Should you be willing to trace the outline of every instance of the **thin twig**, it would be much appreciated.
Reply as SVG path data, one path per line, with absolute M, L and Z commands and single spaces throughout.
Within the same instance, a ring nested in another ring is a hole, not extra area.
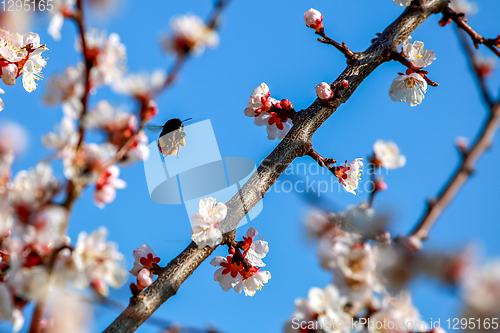
M 431 228 L 444 209 L 446 208 L 473 172 L 477 161 L 486 150 L 490 148 L 494 136 L 498 128 L 500 121 L 500 101 L 494 104 L 488 92 L 486 84 L 483 77 L 478 74 L 474 67 L 474 59 L 475 55 L 468 43 L 459 31 L 460 39 L 465 50 L 469 62 L 474 71 L 484 100 L 490 107 L 489 115 L 480 132 L 478 137 L 470 149 L 466 150 L 462 147 L 460 149 L 462 160 L 460 165 L 449 181 L 441 192 L 436 200 L 429 200 L 425 214 L 411 233 L 413 235 L 422 240 L 426 239 Z
M 318 41 L 325 44 L 331 45 L 338 49 L 345 57 L 348 61 L 353 59 L 354 57 L 354 52 L 351 51 L 343 41 L 341 44 L 332 39 L 325 34 L 324 29 L 323 27 L 318 31 L 315 33 L 323 38 L 318 38 Z
M 468 24 L 466 19 L 463 16 L 463 14 L 457 13 L 448 6 L 443 12 L 443 20 L 446 21 L 449 19 L 453 20 L 459 28 L 466 32 L 471 38 L 473 42 L 476 49 L 478 48 L 478 44 L 483 44 L 488 48 L 500 58 L 500 50 L 496 47 L 496 43 L 499 39 L 488 39 L 484 37 L 477 32 Z
M 492 108 L 494 104 L 493 99 L 490 94 L 487 87 L 484 75 L 480 75 L 477 69 L 475 60 L 476 56 L 466 37 L 464 32 L 461 30 L 456 30 L 459 37 L 462 47 L 466 53 L 469 59 L 469 64 L 473 72 L 478 84 L 479 89 L 482 95 L 483 100 L 485 101 L 490 108 Z

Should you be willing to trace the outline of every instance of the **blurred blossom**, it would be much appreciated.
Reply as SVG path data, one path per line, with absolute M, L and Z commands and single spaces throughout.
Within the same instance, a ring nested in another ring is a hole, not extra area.
M 103 85 L 110 85 L 112 84 L 122 77 L 126 70 L 126 46 L 120 42 L 120 38 L 118 34 L 112 32 L 108 37 L 106 32 L 93 29 L 86 32 L 85 34 L 88 56 L 94 59 L 94 65 L 91 70 L 90 74 L 90 78 L 93 88 Z M 80 39 L 77 39 L 76 48 L 78 51 L 82 51 Z
M 137 127 L 137 119 L 135 115 L 124 112 L 111 106 L 108 101 L 103 100 L 99 102 L 95 108 L 85 117 L 84 122 L 87 127 L 100 129 L 106 133 L 109 143 L 115 146 L 117 150 L 121 149 L 129 140 L 133 140 L 126 153 L 120 161 L 127 165 L 133 164 L 133 162 L 145 160 L 149 157 L 148 140 L 146 134 L 142 131 L 136 134 Z
M 64 22 L 65 16 L 72 15 L 74 10 L 73 8 L 76 4 L 76 0 L 52 0 L 53 9 L 50 11 L 48 11 L 50 17 L 51 17 L 48 28 L 48 33 L 57 41 L 61 40 L 61 35 L 60 31 L 62 27 Z
M 73 149 L 66 155 L 63 156 L 64 173 L 67 179 L 78 181 L 81 177 L 83 181 L 92 182 L 90 183 L 96 182 L 102 170 L 102 168 L 117 152 L 116 147 L 108 143 L 102 144 L 90 143 L 88 144 L 83 144 L 81 148 L 77 151 Z
M 9 189 L 8 198 L 10 203 L 15 210 L 20 221 L 21 222 L 26 223 L 30 222 L 31 214 L 45 205 L 50 198 L 54 195 L 58 188 L 58 184 L 50 166 L 42 162 L 35 167 L 27 171 L 23 170 L 16 175 Z
M 462 0 L 450 0 L 450 4 L 449 5 L 451 9 L 458 13 L 463 13 L 466 15 L 472 15 L 478 12 L 476 1 Z
M 27 147 L 28 143 L 28 133 L 25 128 L 20 125 L 16 123 L 10 122 L 2 122 L 0 125 L 0 156 L 10 152 L 16 155 L 23 153 Z
M 43 101 L 47 105 L 57 105 L 62 103 L 63 112 L 67 116 L 74 119 L 79 118 L 82 108 L 81 99 L 83 96 L 85 91 L 84 80 L 84 73 L 85 67 L 83 63 L 79 63 L 76 67 L 67 67 L 63 74 L 55 75 L 50 77 Z
M 164 48 L 171 53 L 181 55 L 191 53 L 198 55 L 204 51 L 206 47 L 213 48 L 217 46 L 219 42 L 218 34 L 212 29 L 206 26 L 200 17 L 188 14 L 187 15 L 175 17 L 170 20 L 170 24 L 173 31 L 170 36 L 163 38 L 163 44 Z
M 126 182 L 118 178 L 120 171 L 116 165 L 112 165 L 102 172 L 99 177 L 96 183 L 96 189 L 94 195 L 94 201 L 99 208 L 104 208 L 105 204 L 111 203 L 115 199 L 116 195 L 116 189 L 122 189 L 126 187 Z
M 394 142 L 390 141 L 385 142 L 382 140 L 377 140 L 373 146 L 375 160 L 374 162 L 375 166 L 381 167 L 382 166 L 388 169 L 396 169 L 402 167 L 406 164 L 406 159 L 404 155 L 401 155 L 398 146 Z
M 341 323 L 351 322 L 352 318 L 348 313 L 344 312 L 344 308 L 348 302 L 347 298 L 341 296 L 338 289 L 333 285 L 329 285 L 322 289 L 315 287 L 309 289 L 308 298 L 299 298 L 295 300 L 295 309 L 291 319 L 285 325 L 284 330 L 286 333 L 303 332 L 303 330 L 295 327 L 294 323 L 313 322 L 317 322 L 317 327 L 323 327 L 323 331 L 319 330 L 314 330 L 314 332 L 324 332 L 348 333 L 352 331 L 345 325 L 336 329 L 330 327 L 332 323 L 343 322 Z
M 75 125 L 73 119 L 65 116 L 61 121 L 61 123 L 55 127 L 57 131 L 53 132 L 50 132 L 45 136 L 42 137 L 42 143 L 48 148 L 52 148 L 57 149 L 62 156 L 69 153 L 69 150 L 77 144 L 79 139 L 79 134 L 76 130 Z
M 24 317 L 19 309 L 16 309 L 14 305 L 14 296 L 4 283 L 0 283 L 0 319 L 9 321 L 13 323 L 13 332 L 17 332 L 21 329 L 24 324 Z
M 48 310 L 48 316 L 47 331 L 51 333 L 91 333 L 92 310 L 89 304 L 84 300 L 83 296 L 75 292 L 65 288 L 54 288 L 49 299 Z
M 473 58 L 473 65 L 475 70 L 480 77 L 489 77 L 493 73 L 495 66 L 496 62 L 495 64 L 496 59 L 492 57 L 485 57 L 477 53 L 476 53 Z
M 500 260 L 496 260 L 486 263 L 484 266 L 472 269 L 465 274 L 462 279 L 461 286 L 463 289 L 463 296 L 467 307 L 465 310 L 465 315 L 480 318 L 491 318 L 500 316 Z
M 129 74 L 114 83 L 112 87 L 115 92 L 131 96 L 141 101 L 145 101 L 151 98 L 152 93 L 156 91 L 161 88 L 167 78 L 166 73 L 162 70 L 156 70 L 150 74 L 143 73 L 139 74 Z
M 30 30 L 32 21 L 34 22 L 33 16 L 35 15 L 34 11 L 15 10 L 11 11 L 0 11 L 0 26 L 7 30 L 14 31 L 26 31 Z
M 409 292 L 402 292 L 394 298 L 388 295 L 384 296 L 381 308 L 370 317 L 372 324 L 367 330 L 371 333 L 404 333 L 411 331 L 424 332 L 428 330 L 428 325 L 418 329 L 415 326 L 416 323 L 423 323 L 418 310 L 413 306 L 410 294 Z M 411 322 L 413 327 L 409 329 L 399 328 L 400 322 Z M 380 324 L 391 322 L 394 324 L 394 329 L 390 329 L 390 325 L 380 325 Z M 378 329 L 378 327 L 382 326 L 382 329 Z M 381 322 L 380 323 L 377 327 L 377 322 Z
M 75 281 L 76 287 L 85 288 L 91 284 L 94 289 L 103 296 L 107 296 L 109 291 L 108 286 L 115 288 L 121 287 L 126 282 L 126 270 L 123 268 L 124 264 L 124 256 L 118 250 L 118 246 L 112 242 L 106 242 L 107 232 L 107 228 L 101 227 L 90 235 L 85 232 L 80 232 L 73 254 L 73 259 L 78 270 L 82 275 L 79 281 Z

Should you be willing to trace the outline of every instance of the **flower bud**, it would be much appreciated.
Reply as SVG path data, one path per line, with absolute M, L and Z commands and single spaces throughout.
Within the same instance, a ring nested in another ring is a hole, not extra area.
M 312 28 L 316 31 L 321 31 L 319 30 L 323 28 L 323 26 L 322 22 L 323 18 L 322 14 L 318 11 L 312 8 L 310 9 L 304 13 L 304 20 L 306 24 L 306 26 Z
M 316 86 L 316 91 L 317 95 L 320 99 L 327 100 L 333 97 L 333 93 L 330 84 L 326 83 L 327 82 L 322 82 Z
M 14 63 L 13 65 L 12 63 L 2 67 L 1 76 L 2 81 L 7 85 L 13 85 L 17 82 L 15 80 L 17 76 L 18 72 L 18 68 Z

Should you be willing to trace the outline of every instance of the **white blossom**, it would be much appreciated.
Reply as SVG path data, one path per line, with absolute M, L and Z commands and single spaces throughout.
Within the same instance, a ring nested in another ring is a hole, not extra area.
M 404 55 L 405 55 L 413 66 L 417 68 L 421 68 L 429 66 L 436 59 L 434 51 L 430 50 L 429 51 L 424 49 L 424 43 L 420 41 L 416 41 L 412 43 L 412 38 L 410 35 L 404 42 L 402 47 Z
M 361 168 L 363 165 L 362 158 L 357 158 L 348 165 L 346 160 L 345 166 L 339 166 L 335 168 L 335 176 L 339 178 L 339 182 L 343 184 L 344 188 L 349 192 L 356 195 L 355 191 L 358 187 L 359 180 L 361 175 Z
M 29 53 L 28 59 L 24 65 L 22 70 L 23 72 L 23 85 L 27 92 L 31 92 L 35 90 L 37 85 L 36 81 L 42 79 L 41 71 L 43 67 L 47 64 L 46 60 L 42 58 L 41 53 L 49 49 L 45 47 L 39 47 L 33 51 Z
M 382 140 L 377 140 L 373 147 L 376 160 L 380 162 L 382 166 L 388 169 L 396 169 L 404 166 L 406 162 L 406 159 L 404 155 L 401 155 L 398 146 L 394 142 L 390 141 L 385 142 Z
M 223 203 L 217 203 L 215 199 L 210 197 L 200 200 L 199 205 L 199 213 L 195 213 L 190 217 L 193 225 L 192 232 L 192 239 L 201 249 L 207 245 L 211 247 L 219 244 L 222 240 L 222 234 L 218 228 L 220 222 L 226 217 L 227 211 L 227 206 Z
M 253 275 L 243 280 L 243 286 L 244 292 L 246 296 L 254 296 L 257 290 L 261 290 L 264 285 L 268 282 L 271 277 L 270 272 L 266 271 L 258 271 Z M 235 289 L 239 294 L 241 291 L 241 284 L 235 287 Z
M 251 241 L 251 245 L 246 254 L 246 258 L 249 263 L 253 266 L 263 267 L 267 265 L 261 260 L 266 256 L 269 251 L 268 242 L 261 240 L 254 240 L 258 233 L 256 229 L 252 227 L 247 231 L 246 236 L 246 240 Z
M 412 73 L 408 75 L 400 75 L 395 79 L 391 85 L 389 92 L 390 97 L 393 101 L 406 102 L 411 106 L 415 106 L 420 104 L 424 98 L 424 94 L 427 90 L 427 83 L 422 77 L 422 76 L 416 73 Z
M 409 6 L 412 0 L 393 0 L 395 4 L 399 5 L 400 6 L 405 6 L 403 7 Z

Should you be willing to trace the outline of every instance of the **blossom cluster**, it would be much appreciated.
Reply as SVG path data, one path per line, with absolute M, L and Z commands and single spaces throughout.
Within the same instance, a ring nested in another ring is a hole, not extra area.
M 0 66 L 1 68 L 0 77 L 6 85 L 14 85 L 18 77 L 22 75 L 22 79 L 23 85 L 26 91 L 31 92 L 35 90 L 37 86 L 37 81 L 43 78 L 41 71 L 46 65 L 46 59 L 42 59 L 42 52 L 49 50 L 45 44 L 40 44 L 40 39 L 37 33 L 29 32 L 23 35 L 16 33 L 12 33 L 4 29 L 0 29 Z M 4 103 L 0 98 L 0 112 L 4 107 Z M 3 94 L 5 92 L 0 88 L 0 93 Z
M 255 228 L 250 228 L 241 242 L 238 242 L 237 248 L 231 247 L 229 251 L 229 255 L 226 257 L 219 256 L 212 259 L 210 263 L 216 267 L 220 267 L 214 274 L 214 280 L 219 282 L 221 288 L 225 291 L 233 289 L 238 293 L 244 292 L 246 296 L 254 296 L 257 290 L 261 290 L 265 283 L 267 283 L 271 277 L 270 272 L 259 270 L 266 265 L 262 260 L 267 254 L 269 250 L 267 242 L 255 239 L 258 233 Z
M 15 155 L 22 148 L 23 132 L 14 128 L 4 128 L 0 137 L 0 290 L 1 303 L 0 310 L 2 319 L 13 322 L 15 331 L 19 331 L 23 325 L 23 310 L 28 303 L 44 299 L 49 288 L 69 286 L 80 289 L 91 287 L 97 293 L 104 296 L 108 294 L 109 287 L 118 288 L 125 282 L 124 256 L 119 252 L 115 243 L 107 241 L 107 230 L 103 227 L 91 233 L 81 232 L 74 246 L 66 233 L 70 211 L 62 204 L 57 204 L 54 199 L 63 187 L 61 181 L 57 179 L 50 164 L 42 162 L 32 169 L 20 171 L 12 177 L 11 166 Z
M 192 214 L 191 219 L 193 226 L 191 233 L 192 233 L 192 240 L 196 243 L 199 248 L 203 248 L 208 245 L 208 246 L 213 247 L 221 243 L 222 239 L 222 234 L 219 228 L 219 224 L 227 216 L 227 206 L 223 203 L 217 203 L 215 198 L 210 197 L 200 200 L 199 205 L 199 213 Z
M 163 43 L 164 47 L 167 51 L 180 56 L 190 53 L 197 55 L 201 54 L 205 49 L 207 47 L 213 48 L 217 46 L 219 42 L 219 38 L 213 27 L 207 27 L 199 16 L 187 14 L 188 15 L 179 16 L 171 19 L 170 24 L 173 31 L 170 36 L 163 38 Z
M 353 323 L 359 326 L 352 331 L 358 331 L 364 328 L 369 332 L 391 332 L 390 328 L 382 331 L 378 325 L 366 326 L 366 321 L 360 321 L 360 318 L 370 319 L 371 322 L 389 322 L 398 323 L 404 321 L 421 322 L 420 315 L 411 302 L 410 294 L 404 290 L 393 295 L 388 287 L 386 278 L 382 273 L 387 266 L 387 262 L 393 253 L 390 243 L 390 235 L 380 232 L 376 238 L 372 231 L 367 231 L 365 226 L 374 224 L 373 209 L 362 206 L 349 208 L 346 212 L 339 214 L 329 214 L 319 213 L 311 216 L 308 220 L 309 233 L 313 236 L 319 238 L 318 256 L 321 267 L 331 272 L 334 278 L 332 283 L 323 289 L 314 287 L 309 291 L 308 298 L 300 298 L 295 301 L 295 310 L 292 317 L 285 325 L 285 332 L 302 332 L 296 323 L 306 322 L 313 327 L 320 327 L 314 332 L 351 332 L 352 327 L 344 326 L 331 327 L 331 323 Z M 421 331 L 426 332 L 429 327 L 424 327 Z
M 258 126 L 266 126 L 269 141 L 270 140 L 279 139 L 279 140 L 283 139 L 290 129 L 290 125 L 292 122 L 291 115 L 295 113 L 292 103 L 286 99 L 279 101 L 271 97 L 268 86 L 264 83 L 263 83 L 253 91 L 247 104 L 247 108 L 245 110 L 245 115 L 249 117 L 254 117 L 254 123 Z
M 392 82 L 389 92 L 389 96 L 393 101 L 406 102 L 411 106 L 419 105 L 425 97 L 424 94 L 427 90 L 427 79 L 425 75 L 426 71 L 421 71 L 421 69 L 430 65 L 436 58 L 434 53 L 431 49 L 430 51 L 424 49 L 424 43 L 420 41 L 416 41 L 412 43 L 412 38 L 410 35 L 403 43 L 401 54 L 408 59 L 410 67 L 407 69 L 406 74 L 400 73 L 398 77 Z

